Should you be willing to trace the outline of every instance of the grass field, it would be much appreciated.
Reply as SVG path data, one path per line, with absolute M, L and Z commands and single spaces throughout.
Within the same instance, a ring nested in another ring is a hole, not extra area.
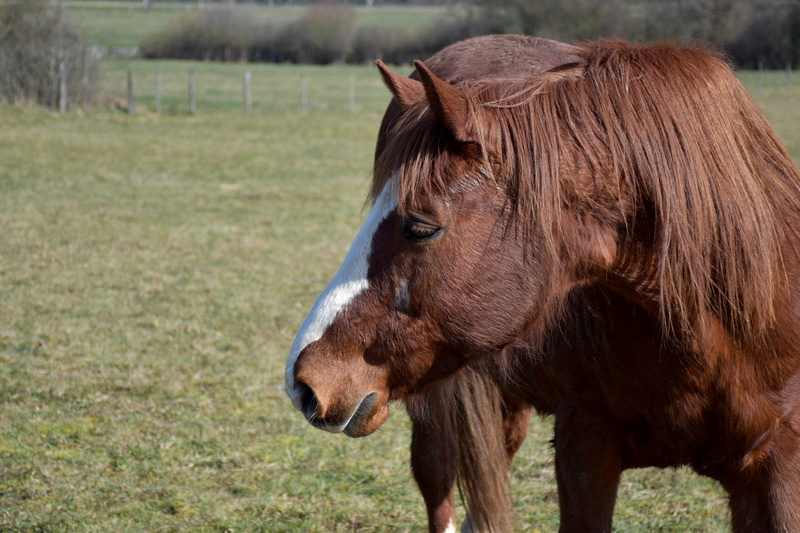
M 135 70 L 137 87 L 154 86 L 155 72 L 162 67 L 165 78 L 164 114 L 153 114 L 151 96 L 137 96 L 137 114 L 128 117 L 112 106 L 61 116 L 37 109 L 0 107 L 0 273 L 0 531 L 189 531 L 425 531 L 424 509 L 407 468 L 408 422 L 398 405 L 388 425 L 369 438 L 354 440 L 315 431 L 294 411 L 282 392 L 284 360 L 299 323 L 342 259 L 362 218 L 377 125 L 388 97 L 373 68 L 261 66 L 254 70 L 254 114 L 241 113 L 241 65 L 120 62 L 106 64 L 106 91 L 115 102 L 123 99 L 125 69 Z M 728 531 L 726 501 L 716 484 L 683 470 L 627 472 L 614 520 L 617 531 Z M 552 420 L 537 420 L 513 470 L 518 530 L 556 531 L 558 519 L 549 439 Z M 800 160 L 800 89 L 784 90 L 785 73 L 768 73 L 758 92 L 756 73 L 741 73 L 796 158 Z M 185 75 L 191 67 L 198 73 L 198 115 L 188 116 L 185 105 Z M 303 72 L 309 74 L 310 111 L 300 112 L 299 83 Z M 349 76 L 357 76 L 357 112 L 348 111 L 346 92 Z M 267 86 L 256 95 L 256 80 L 269 79 Z

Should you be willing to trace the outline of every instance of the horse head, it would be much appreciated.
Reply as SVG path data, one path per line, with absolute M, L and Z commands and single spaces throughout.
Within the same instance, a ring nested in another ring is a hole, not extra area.
M 384 80 L 406 113 L 389 135 L 386 153 L 377 161 L 373 189 L 374 204 L 336 276 L 317 300 L 296 337 L 286 369 L 286 392 L 311 424 L 323 430 L 357 436 L 370 434 L 388 417 L 388 401 L 402 399 L 431 382 L 449 376 L 476 359 L 522 342 L 558 303 L 552 292 L 566 281 L 539 251 L 542 247 L 531 239 L 530 228 L 521 222 L 503 174 L 500 138 L 493 135 L 490 112 L 480 107 L 465 90 L 441 81 L 419 61 L 416 66 L 421 82 L 400 76 L 379 63 Z M 596 256 L 589 263 L 596 264 L 604 260 Z
M 386 136 L 385 148 L 376 162 L 371 195 L 375 203 L 338 273 L 313 306 L 294 342 L 286 369 L 286 391 L 310 423 L 322 429 L 360 437 L 376 430 L 387 417 L 389 400 L 401 400 L 483 358 L 519 348 L 535 353 L 558 321 L 567 295 L 576 287 L 598 283 L 642 305 L 681 343 L 703 335 L 702 328 L 719 324 L 734 338 L 761 338 L 774 318 L 773 303 L 780 275 L 779 228 L 774 209 L 778 187 L 796 188 L 789 157 L 771 158 L 780 145 L 758 109 L 722 61 L 705 51 L 669 46 L 647 48 L 613 41 L 586 46 L 577 62 L 519 80 L 481 80 L 452 85 L 437 78 L 422 62 L 415 63 L 420 82 L 400 76 L 378 63 L 384 80 L 404 112 Z M 780 186 L 765 186 L 764 175 L 773 175 Z

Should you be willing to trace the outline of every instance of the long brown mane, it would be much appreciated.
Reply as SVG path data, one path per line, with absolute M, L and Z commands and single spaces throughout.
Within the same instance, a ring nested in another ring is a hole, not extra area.
M 667 330 L 692 331 L 711 314 L 736 338 L 763 339 L 774 320 L 777 294 L 785 284 L 782 254 L 788 219 L 800 212 L 800 174 L 767 121 L 722 58 L 704 49 L 674 45 L 640 46 L 617 41 L 602 41 L 581 46 L 578 63 L 519 80 L 469 82 L 459 85 L 468 97 L 467 115 L 478 143 L 459 143 L 438 123 L 425 100 L 412 105 L 390 134 L 386 150 L 376 163 L 372 193 L 375 197 L 391 174 L 400 173 L 396 184 L 401 210 L 413 205 L 419 194 L 447 194 L 462 181 L 492 179 L 505 188 L 514 207 L 515 219 L 545 244 L 543 264 L 557 270 L 564 262 L 563 238 L 575 229 L 576 220 L 592 220 L 617 232 L 619 242 L 637 244 L 617 251 L 615 269 L 635 278 L 639 288 L 654 291 Z

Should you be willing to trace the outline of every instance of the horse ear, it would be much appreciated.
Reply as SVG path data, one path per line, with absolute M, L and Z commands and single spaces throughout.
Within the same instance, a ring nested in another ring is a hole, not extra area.
M 376 64 L 383 78 L 384 82 L 402 108 L 406 109 L 413 103 L 423 97 L 424 91 L 422 84 L 418 81 L 412 79 L 398 74 L 389 69 L 382 61 L 377 60 Z
M 414 63 L 432 109 L 436 116 L 456 139 L 463 142 L 473 140 L 468 125 L 468 104 L 466 95 L 462 90 L 442 80 L 432 73 L 423 62 L 418 60 Z

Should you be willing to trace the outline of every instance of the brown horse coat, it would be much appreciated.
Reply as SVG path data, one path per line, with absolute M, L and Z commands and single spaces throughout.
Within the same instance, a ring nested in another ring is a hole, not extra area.
M 562 531 L 610 530 L 619 476 L 623 468 L 685 464 L 719 481 L 729 493 L 733 531 L 800 531 L 800 349 L 793 331 L 800 314 L 796 296 L 800 277 L 795 229 L 800 211 L 800 174 L 759 110 L 722 60 L 703 49 L 670 45 L 643 47 L 613 40 L 581 46 L 576 63 L 518 80 L 482 80 L 451 86 L 418 62 L 419 83 L 381 68 L 385 79 L 404 112 L 389 132 L 373 176 L 375 205 L 340 272 L 319 299 L 298 336 L 287 366 L 287 392 L 312 425 L 357 436 L 370 434 L 387 418 L 390 399 L 413 399 L 456 375 L 490 375 L 508 393 L 556 414 L 555 448 Z

